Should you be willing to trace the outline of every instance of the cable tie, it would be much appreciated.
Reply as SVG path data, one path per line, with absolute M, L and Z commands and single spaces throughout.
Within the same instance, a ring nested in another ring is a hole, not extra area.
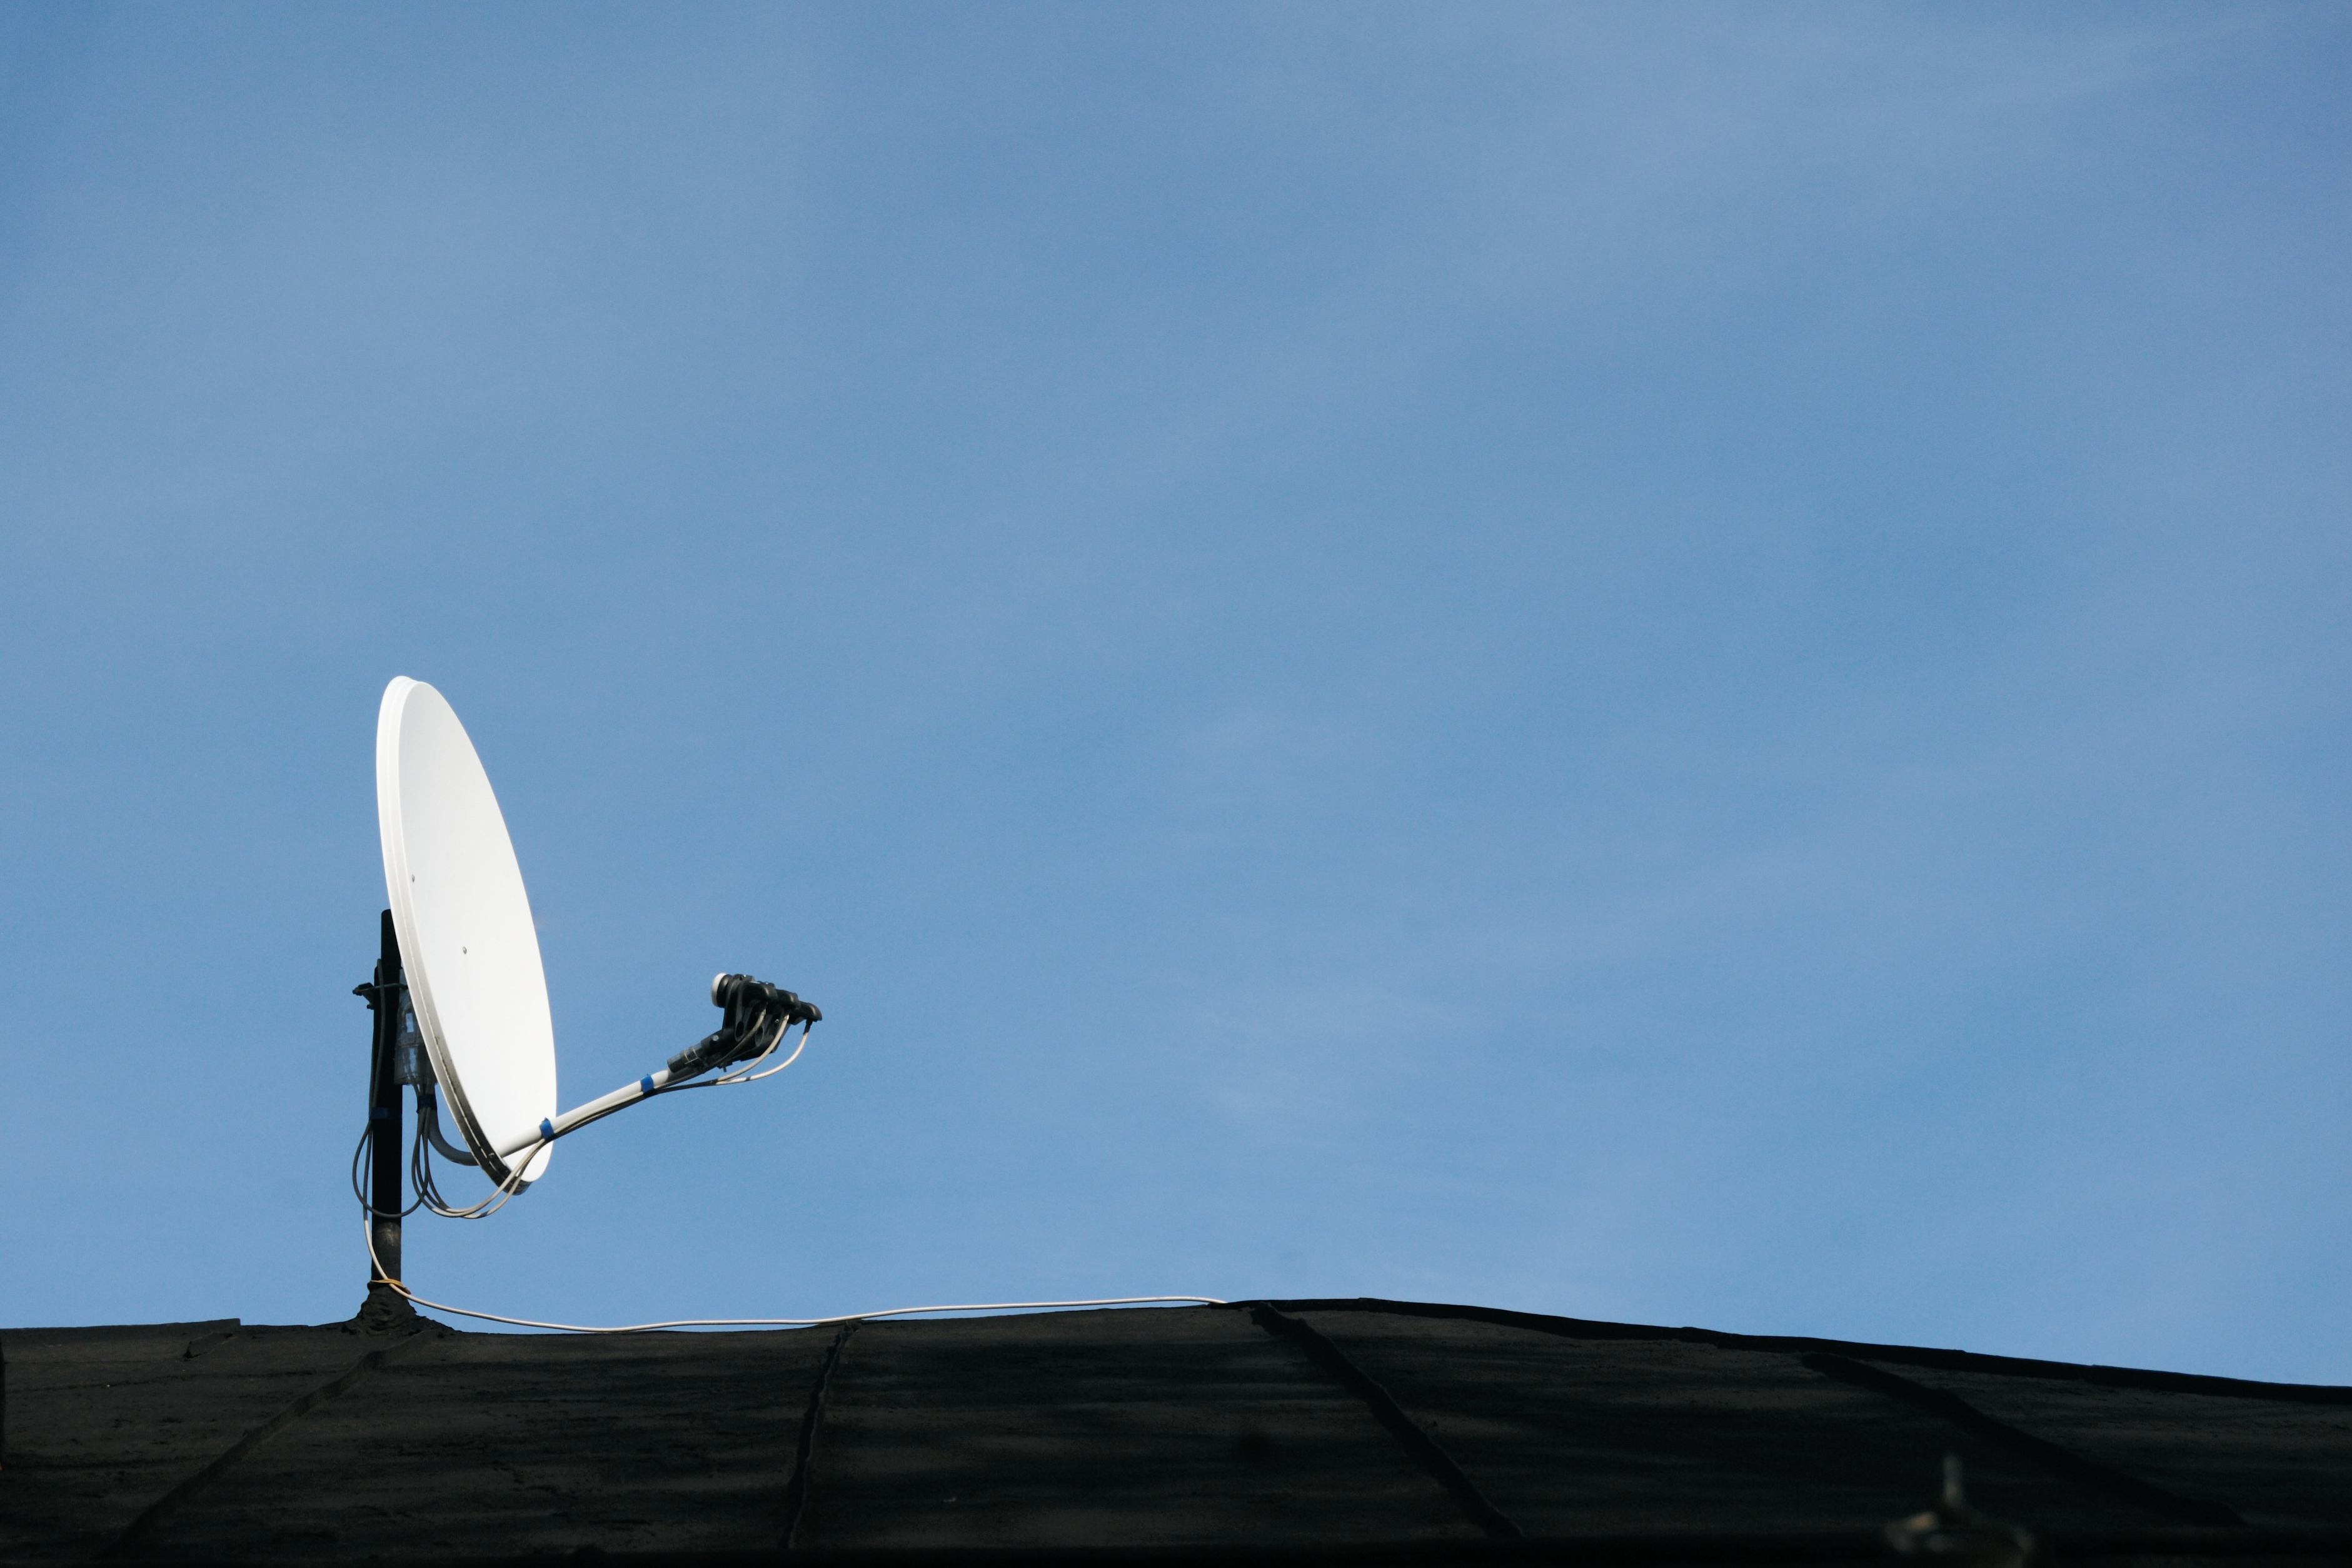
M 551 1141 L 555 1135 L 551 1121 L 543 1118 L 540 1125 L 540 1131 L 542 1138 Z
M 655 1091 L 655 1087 L 651 1075 L 642 1078 L 639 1086 L 643 1093 L 649 1096 Z

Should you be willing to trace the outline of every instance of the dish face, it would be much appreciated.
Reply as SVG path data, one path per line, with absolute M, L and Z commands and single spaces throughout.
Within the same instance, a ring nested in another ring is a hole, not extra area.
M 499 805 L 471 741 L 445 698 L 428 685 L 401 676 L 387 686 L 380 710 L 375 758 L 379 821 L 389 900 L 411 999 L 444 1103 L 487 1176 L 504 1183 L 514 1171 L 500 1151 L 518 1152 L 536 1137 L 540 1122 L 557 1114 L 555 1050 L 541 958 L 524 885 Z M 552 1147 L 541 1147 L 522 1174 L 527 1182 L 543 1174 Z

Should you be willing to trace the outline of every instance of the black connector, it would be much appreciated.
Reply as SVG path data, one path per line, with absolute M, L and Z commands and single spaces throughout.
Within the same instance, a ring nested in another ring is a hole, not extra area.
M 772 1019 L 782 1014 L 792 1023 L 811 1023 L 821 1020 L 821 1011 L 792 992 L 760 981 L 751 975 L 726 973 L 715 977 L 711 988 L 711 1002 L 725 1010 L 724 1029 L 743 1028 L 747 1020 L 763 1015 Z
M 710 993 L 712 1004 L 724 1011 L 721 1027 L 667 1063 L 673 1081 L 756 1058 L 793 1025 L 810 1025 L 823 1018 L 820 1010 L 793 993 L 743 974 L 723 973 L 714 978 Z

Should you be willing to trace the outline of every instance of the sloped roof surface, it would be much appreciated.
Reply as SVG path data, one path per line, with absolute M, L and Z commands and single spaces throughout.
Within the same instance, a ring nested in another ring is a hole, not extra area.
M 590 1551 L 683 1561 L 730 1553 L 960 1554 L 982 1551 L 1368 1552 L 1408 1560 L 1572 1553 L 1597 1561 L 1866 1560 L 1884 1552 L 1881 1526 L 1934 1503 L 1947 1452 L 1964 1458 L 1972 1502 L 2084 1560 L 2352 1560 L 2352 1390 L 2252 1384 L 1889 1347 L 1770 1340 L 1403 1303 L 1328 1301 L 860 1325 L 854 1330 L 560 1338 L 470 1334 L 414 1321 L 391 1332 L 207 1323 L 0 1332 L 7 1371 L 0 1560 L 37 1563 L 111 1556 L 248 1561 L 491 1559 Z

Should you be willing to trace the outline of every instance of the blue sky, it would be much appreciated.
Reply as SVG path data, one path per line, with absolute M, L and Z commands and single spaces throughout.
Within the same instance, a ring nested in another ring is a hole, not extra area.
M 2308 1380 L 2352 1381 L 2347 922 L 2347 16 L 2307 6 L 9 7 L 0 18 L 0 1323 L 345 1317 L 366 1273 L 344 1169 L 364 1108 L 365 979 L 382 898 L 370 758 L 377 695 L 399 673 L 438 685 L 467 723 L 502 798 L 542 931 L 568 1104 L 632 1079 L 712 1026 L 702 987 L 722 967 L 781 980 L 826 1008 L 804 1063 L 760 1089 L 649 1105 L 568 1142 L 549 1180 L 489 1223 L 411 1222 L 409 1279 L 443 1300 L 590 1323 L 1063 1294 L 1381 1295 Z

